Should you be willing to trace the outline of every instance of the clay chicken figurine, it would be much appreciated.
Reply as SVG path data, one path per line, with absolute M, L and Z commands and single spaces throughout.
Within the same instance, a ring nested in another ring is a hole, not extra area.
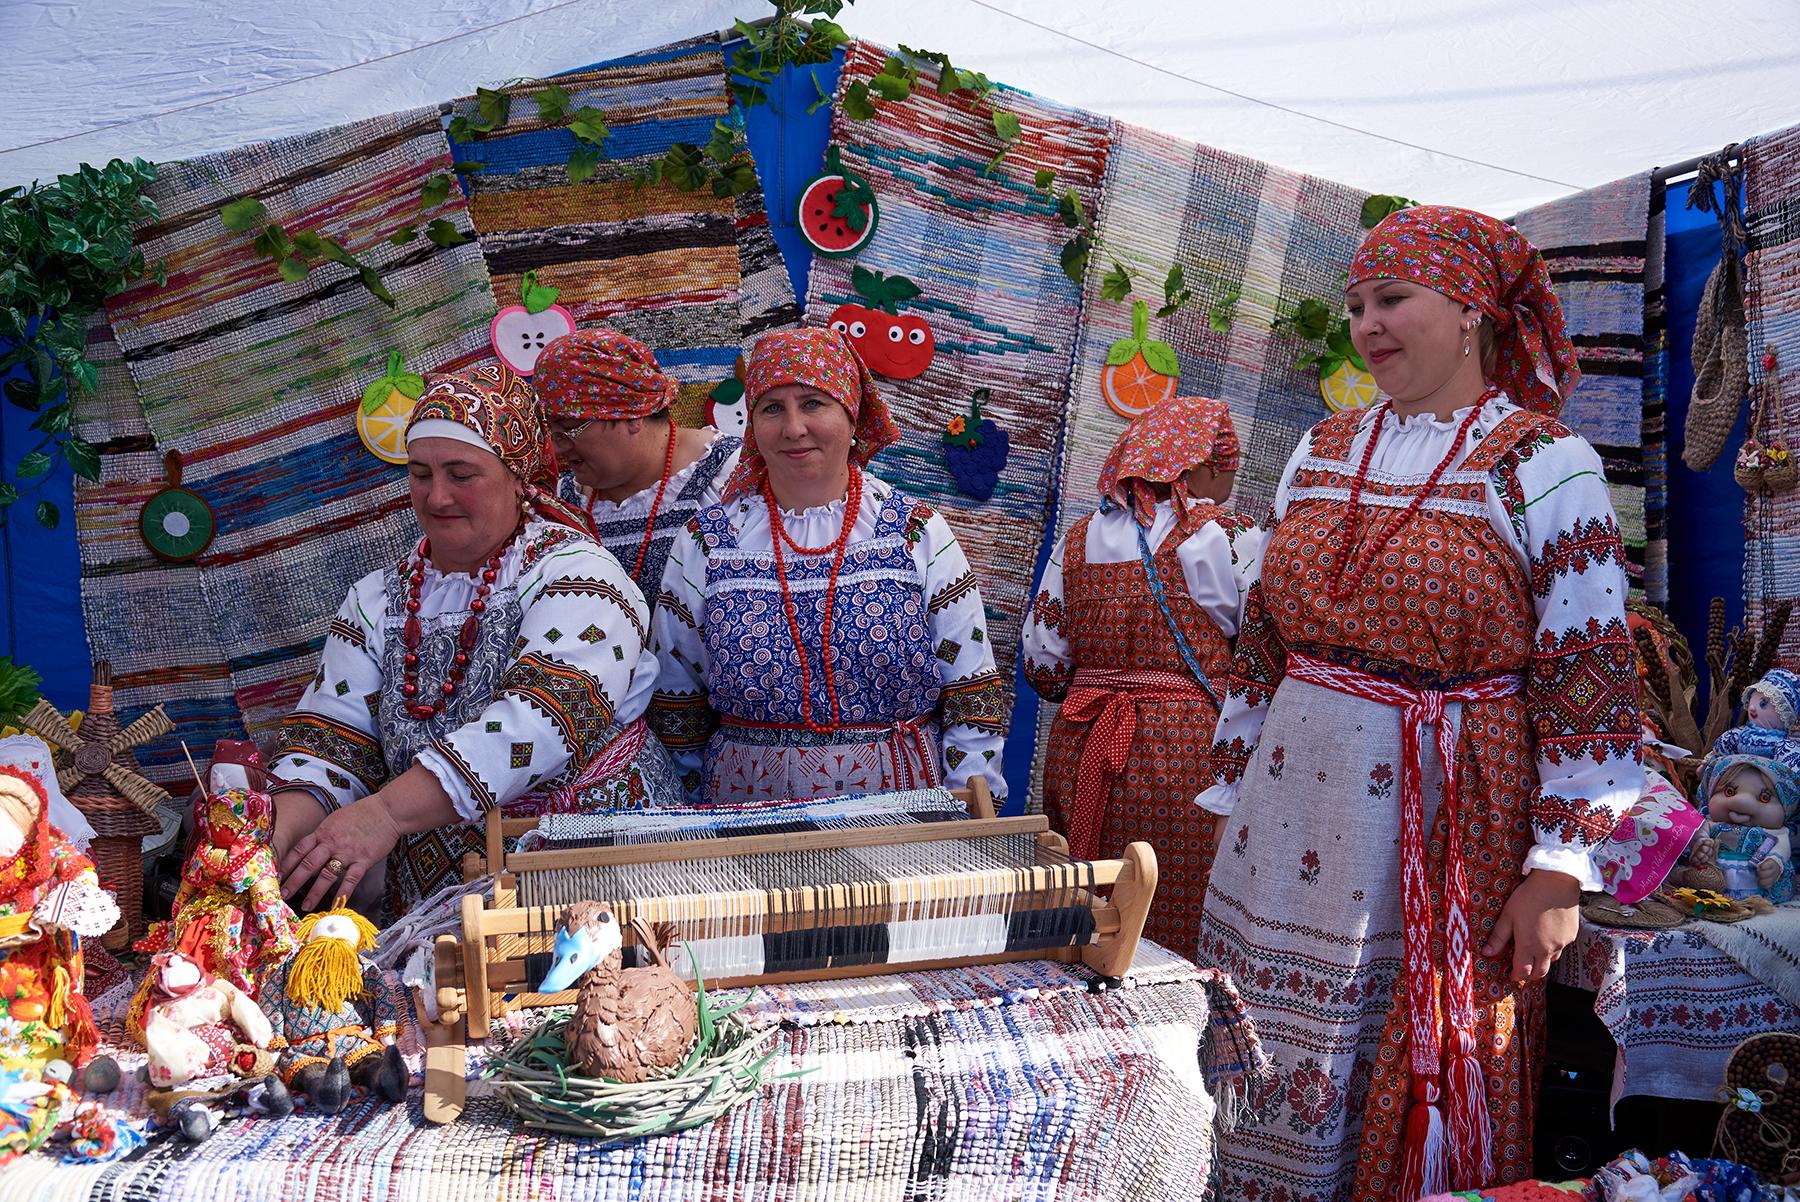
M 675 974 L 664 954 L 662 943 L 639 921 L 633 921 L 640 940 L 658 962 L 653 966 L 624 969 L 620 926 L 611 910 L 591 900 L 568 906 L 555 941 L 555 963 L 538 988 L 543 992 L 557 992 L 578 984 L 577 1000 L 564 1035 L 571 1065 L 584 1074 L 631 1084 L 657 1078 L 681 1062 L 694 1045 L 698 1031 L 697 1002 L 693 987 Z

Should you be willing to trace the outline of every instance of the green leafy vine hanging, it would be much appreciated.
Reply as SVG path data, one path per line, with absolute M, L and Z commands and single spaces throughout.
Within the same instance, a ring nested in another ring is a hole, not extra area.
M 86 357 L 87 320 L 107 299 L 148 274 L 160 285 L 166 281 L 163 263 L 149 265 L 134 244 L 134 227 L 161 215 L 156 204 L 142 190 L 156 179 L 156 166 L 139 158 L 128 163 L 116 158 L 100 169 L 84 163 L 76 172 L 59 176 L 54 183 L 0 189 L 0 347 L 0 374 L 13 373 L 4 386 L 7 400 L 37 415 L 30 426 L 41 435 L 37 445 L 20 459 L 10 480 L 0 479 L 0 522 L 26 493 L 38 489 L 62 461 L 86 481 L 98 480 L 99 456 L 95 448 L 71 432 L 75 399 L 98 390 L 98 370 Z M 51 500 L 39 499 L 34 516 L 46 529 L 58 526 L 61 512 Z

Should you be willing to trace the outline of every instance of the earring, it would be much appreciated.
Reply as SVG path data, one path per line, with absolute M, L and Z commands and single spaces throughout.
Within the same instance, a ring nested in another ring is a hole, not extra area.
M 1462 344 L 1462 356 L 1467 357 L 1471 352 L 1471 345 L 1469 332 L 1465 329 Z

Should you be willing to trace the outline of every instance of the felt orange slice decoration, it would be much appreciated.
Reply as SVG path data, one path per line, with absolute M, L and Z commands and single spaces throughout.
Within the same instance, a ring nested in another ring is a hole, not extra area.
M 1380 394 L 1373 376 L 1345 358 L 1331 373 L 1320 377 L 1319 388 L 1328 410 L 1338 412 L 1366 408 L 1375 403 Z
M 1149 311 L 1146 302 L 1139 300 L 1133 303 L 1132 315 L 1133 331 L 1132 337 L 1118 340 L 1109 350 L 1101 376 L 1102 393 L 1112 410 L 1131 420 L 1174 395 L 1179 371 L 1179 360 L 1173 347 L 1147 336 Z
M 355 415 L 356 429 L 366 449 L 378 458 L 390 464 L 406 464 L 405 430 L 415 402 L 423 393 L 426 384 L 420 375 L 405 372 L 401 353 L 396 351 L 390 354 L 385 375 L 374 381 L 366 388 Z

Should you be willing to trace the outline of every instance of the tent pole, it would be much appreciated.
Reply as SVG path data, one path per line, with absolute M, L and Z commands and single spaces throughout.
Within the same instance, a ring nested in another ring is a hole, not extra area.
M 1694 173 L 1702 162 L 1715 156 L 1711 155 L 1699 155 L 1668 167 L 1660 167 L 1653 170 L 1652 177 L 1656 182 L 1666 183 L 1671 180 Z M 1742 159 L 1742 151 L 1734 151 L 1727 156 L 1728 162 L 1739 163 Z

